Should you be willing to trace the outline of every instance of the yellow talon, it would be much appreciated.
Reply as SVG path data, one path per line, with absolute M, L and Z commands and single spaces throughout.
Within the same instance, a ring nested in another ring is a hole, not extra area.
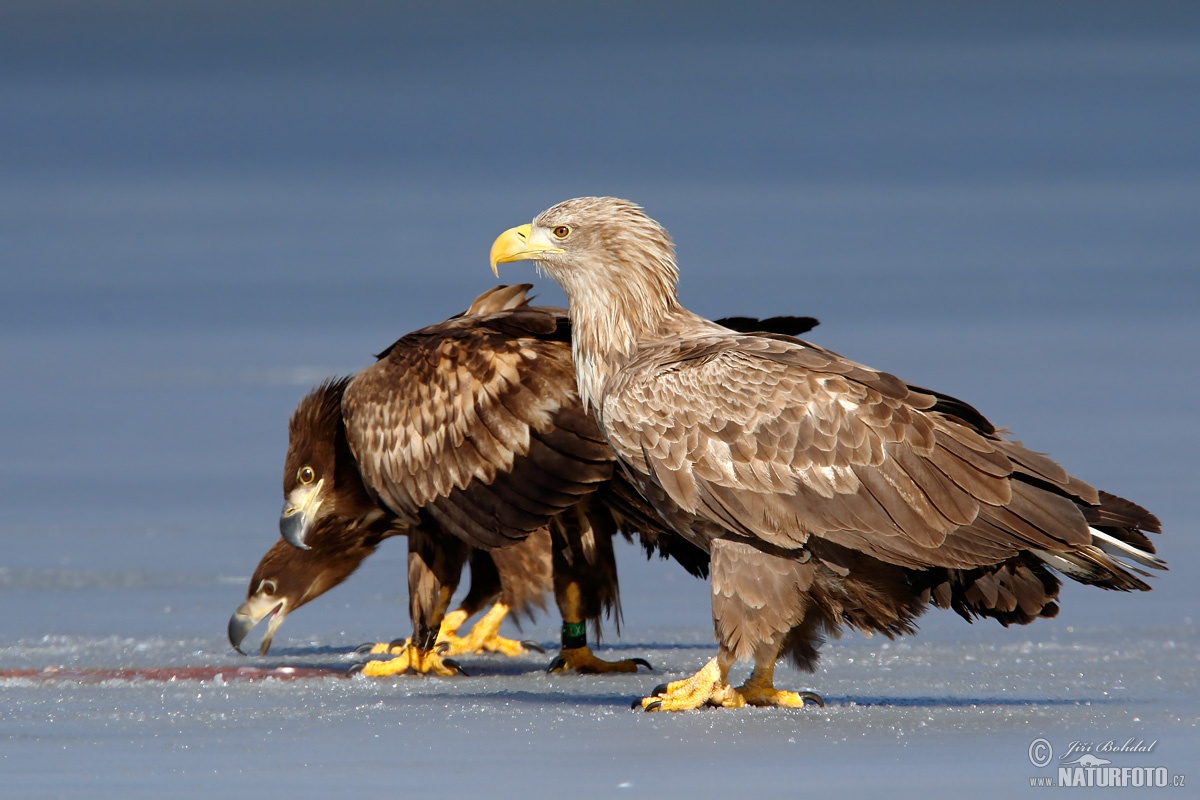
M 711 660 L 699 671 L 689 678 L 669 683 L 656 688 L 651 696 L 635 701 L 632 707 L 650 711 L 685 711 L 704 705 L 726 708 L 741 708 L 747 706 L 761 706 L 801 708 L 807 703 L 823 707 L 825 703 L 819 695 L 811 691 L 795 692 L 776 690 L 773 685 L 776 651 L 764 652 L 760 658 L 756 658 L 756 666 L 749 679 L 741 686 L 734 688 L 727 684 L 727 674 L 733 658 L 723 650 L 720 654 Z
M 806 702 L 815 705 L 823 705 L 823 701 L 817 696 L 810 692 L 803 693 L 758 687 L 751 687 L 748 683 L 730 691 L 741 701 L 739 705 L 724 707 L 739 707 L 744 704 L 759 707 L 776 707 L 803 708 Z
M 634 708 L 640 707 L 647 711 L 682 711 L 694 709 L 706 704 L 728 707 L 735 707 L 740 697 L 735 696 L 725 680 L 724 674 L 728 671 L 722 669 L 717 658 L 713 658 L 694 675 L 686 679 L 671 682 L 655 690 L 654 695 L 634 702 Z
M 397 641 L 376 643 L 369 648 L 365 650 L 365 654 L 370 655 L 398 655 L 404 652 L 405 647 L 409 645 L 411 639 L 407 639 L 402 642 Z M 357 651 L 363 654 L 365 646 Z

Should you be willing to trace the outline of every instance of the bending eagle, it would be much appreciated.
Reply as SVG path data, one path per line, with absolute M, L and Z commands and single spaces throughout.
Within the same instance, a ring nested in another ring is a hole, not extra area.
M 491 264 L 531 259 L 560 284 L 568 297 L 579 395 L 638 489 L 673 530 L 709 552 L 717 655 L 692 677 L 662 686 L 634 704 L 650 711 L 752 705 L 801 706 L 816 695 L 776 690 L 772 671 L 782 653 L 803 669 L 814 670 L 822 634 L 836 636 L 843 625 L 893 636 L 913 632 L 915 619 L 929 603 L 1012 625 L 1055 614 L 1060 583 L 1052 569 L 1080 582 L 1118 590 L 1148 590 L 1145 568 L 1164 569 L 1145 533 L 1161 530 L 1157 518 L 1133 502 L 1093 489 L 1048 458 L 1004 437 L 976 409 L 952 397 L 917 387 L 808 343 L 786 337 L 743 334 L 690 313 L 676 299 L 677 269 L 672 241 L 664 229 L 633 203 L 612 198 L 580 198 L 561 203 L 496 239 Z M 739 688 L 728 685 L 729 669 L 738 660 L 754 660 L 752 675 Z
M 462 315 L 402 337 L 355 377 L 324 383 L 301 402 L 292 418 L 284 476 L 285 505 L 279 526 L 285 540 L 301 550 L 288 551 L 279 543 L 267 553 L 251 581 L 246 602 L 230 619 L 229 638 L 236 648 L 256 622 L 273 614 L 263 651 L 285 614 L 346 579 L 387 535 L 408 536 L 410 613 L 414 634 L 407 642 L 375 645 L 371 651 L 397 657 L 364 665 L 367 676 L 409 671 L 451 674 L 460 670 L 436 640 L 449 641 L 450 654 L 485 649 L 516 654 L 522 644 L 498 638 L 498 626 L 509 609 L 529 610 L 552 585 L 563 621 L 562 651 L 550 667 L 584 672 L 634 671 L 643 659 L 604 663 L 588 649 L 585 624 L 620 608 L 612 539 L 618 530 L 639 533 L 645 549 L 673 557 L 695 575 L 706 574 L 707 555 L 666 530 L 621 474 L 614 474 L 615 457 L 578 401 L 570 358 L 569 329 L 564 311 L 528 305 L 528 284 L 486 291 Z M 779 317 L 761 321 L 739 317 L 734 324 L 788 332 L 808 330 L 816 321 L 803 317 Z M 472 565 L 472 587 L 461 609 L 445 614 L 467 558 Z M 460 624 L 499 593 L 500 600 L 464 641 L 452 636 Z
M 323 481 L 319 511 L 314 514 L 302 549 L 279 538 L 263 557 L 250 578 L 246 600 L 231 616 L 228 627 L 229 642 L 241 653 L 243 640 L 260 621 L 270 618 L 261 642 L 260 654 L 267 655 L 275 633 L 289 614 L 348 579 L 387 537 L 408 533 L 407 528 L 372 500 L 347 449 L 340 408 L 347 378 L 322 383 L 301 400 L 291 418 L 286 474 L 297 473 L 301 483 L 311 469 L 312 479 Z M 440 656 L 493 651 L 514 657 L 539 645 L 499 637 L 499 626 L 510 611 L 524 616 L 545 607 L 545 597 L 552 589 L 550 532 L 542 528 L 514 546 L 490 552 L 473 548 L 469 549 L 470 588 L 457 609 L 443 616 L 436 639 Z M 427 548 L 409 557 L 417 561 L 412 612 L 413 621 L 424 620 L 429 598 L 421 599 L 420 564 L 439 561 Z M 465 637 L 457 637 L 459 626 L 490 603 L 494 604 Z M 408 643 L 398 639 L 377 649 L 404 653 Z M 459 579 L 456 575 L 443 590 L 452 594 Z M 452 671 L 460 669 L 454 661 L 442 663 Z

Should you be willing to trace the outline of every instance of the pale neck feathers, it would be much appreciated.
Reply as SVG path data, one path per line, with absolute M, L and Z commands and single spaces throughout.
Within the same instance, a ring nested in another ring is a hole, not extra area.
M 679 305 L 676 295 L 677 269 L 668 243 L 652 248 L 625 241 L 618 268 L 611 264 L 618 259 L 609 251 L 603 261 L 598 258 L 558 276 L 570 300 L 569 313 L 572 325 L 572 346 L 580 397 L 586 409 L 598 409 L 608 381 L 636 352 L 640 345 L 673 337 L 684 318 L 693 316 Z

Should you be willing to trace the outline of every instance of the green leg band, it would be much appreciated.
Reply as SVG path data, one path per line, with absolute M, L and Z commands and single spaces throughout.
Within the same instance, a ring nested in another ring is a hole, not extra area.
M 564 622 L 562 627 L 561 642 L 562 649 L 575 649 L 587 646 L 586 624 L 582 622 L 572 623 Z

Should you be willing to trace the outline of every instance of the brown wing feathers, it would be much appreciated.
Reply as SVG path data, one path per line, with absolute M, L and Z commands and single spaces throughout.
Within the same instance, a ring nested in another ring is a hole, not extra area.
M 1092 543 L 1089 515 L 1100 506 L 1100 494 L 1046 457 L 1000 437 L 982 414 L 956 398 L 911 386 L 823 350 L 786 341 L 704 335 L 642 354 L 643 361 L 660 363 L 651 386 L 621 386 L 638 405 L 612 411 L 610 426 L 616 441 L 638 444 L 640 454 L 657 481 L 677 504 L 730 530 L 785 547 L 791 536 L 815 535 L 908 568 L 975 568 L 1006 561 L 1024 550 L 1067 551 Z M 1088 551 L 1072 574 L 1107 586 L 1137 588 L 1112 560 Z M 1137 561 L 1145 538 L 1127 518 L 1104 543 L 1119 555 L 1128 544 L 1127 560 Z M 755 407 L 766 396 L 805 399 L 792 406 Z M 668 396 L 675 401 L 674 414 L 664 425 L 659 411 L 669 406 Z M 717 374 L 736 375 L 738 383 L 725 389 Z M 694 390 L 700 382 L 715 387 L 702 396 Z M 1146 513 L 1133 505 L 1132 520 Z M 689 416 L 700 424 L 678 421 Z
M 569 351 L 552 336 L 557 329 L 555 313 L 521 307 L 470 318 L 457 318 L 402 339 L 356 377 L 347 390 L 344 405 L 349 436 L 368 483 L 386 505 L 410 510 L 423 509 L 452 533 L 475 546 L 496 547 L 520 540 L 611 475 L 612 459 L 594 427 L 579 423 Z

